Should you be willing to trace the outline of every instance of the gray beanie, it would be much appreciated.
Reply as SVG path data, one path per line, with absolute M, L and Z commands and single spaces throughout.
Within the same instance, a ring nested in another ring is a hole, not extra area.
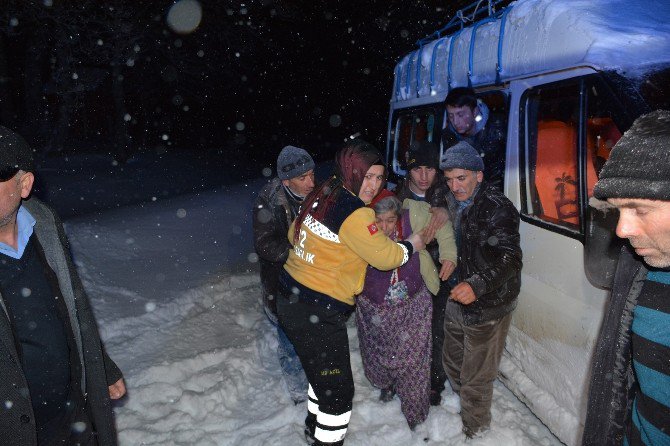
M 458 143 L 447 149 L 440 159 L 440 168 L 443 170 L 458 168 L 473 171 L 484 171 L 484 164 L 482 159 L 478 152 L 468 143 L 464 141 L 459 141 Z
M 314 169 L 314 162 L 310 155 L 303 149 L 293 146 L 285 146 L 279 154 L 277 161 L 277 172 L 279 179 L 286 180 L 294 178 L 304 174 L 310 170 Z
M 637 118 L 630 129 L 626 131 L 613 148 L 607 161 L 600 172 L 599 179 L 594 188 L 594 195 L 597 199 L 618 198 L 633 198 L 670 201 L 670 161 L 668 157 L 670 150 L 670 111 L 664 110 L 657 110 Z
M 33 153 L 30 147 L 23 137 L 4 126 L 0 126 L 0 169 L 19 169 L 28 172 L 34 171 L 34 162 Z

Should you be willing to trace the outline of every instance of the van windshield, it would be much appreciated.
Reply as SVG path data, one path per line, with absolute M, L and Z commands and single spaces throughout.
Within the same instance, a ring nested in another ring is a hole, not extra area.
M 650 70 L 640 77 L 632 78 L 617 73 L 611 72 L 606 73 L 605 76 L 611 87 L 615 90 L 615 94 L 622 103 L 623 107 L 629 114 L 629 122 L 626 128 L 639 116 L 653 110 L 662 109 L 670 110 L 670 65 L 665 64 Z
M 639 92 L 649 106 L 651 110 L 662 109 L 670 109 L 670 67 L 666 66 L 665 68 L 651 73 L 644 77 L 639 87 Z

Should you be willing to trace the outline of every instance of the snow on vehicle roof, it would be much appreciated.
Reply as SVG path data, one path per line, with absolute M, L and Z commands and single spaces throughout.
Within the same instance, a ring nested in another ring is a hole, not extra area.
M 446 94 L 449 88 L 468 85 L 479 86 L 494 84 L 508 79 L 581 66 L 588 66 L 601 70 L 614 70 L 633 75 L 641 74 L 654 65 L 670 63 L 670 3 L 665 0 L 579 0 L 567 1 L 545 0 L 519 0 L 496 14 L 450 35 L 433 40 L 405 56 L 396 66 L 392 102 Z

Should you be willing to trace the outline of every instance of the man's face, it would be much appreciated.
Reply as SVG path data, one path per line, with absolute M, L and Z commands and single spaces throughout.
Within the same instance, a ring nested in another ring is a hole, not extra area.
M 392 211 L 388 211 L 383 213 L 376 215 L 376 223 L 379 229 L 388 237 L 392 235 L 395 229 L 398 219 L 398 215 Z
M 409 178 L 410 180 L 409 187 L 411 191 L 419 195 L 425 195 L 426 191 L 431 187 L 434 182 L 436 175 L 436 168 L 425 166 L 419 166 L 411 169 Z
M 606 201 L 618 208 L 620 212 L 616 233 L 620 238 L 627 238 L 638 255 L 644 258 L 645 262 L 652 267 L 665 268 L 670 267 L 670 202 L 657 200 L 611 198 Z
M 296 177 L 286 180 L 282 180 L 282 183 L 298 196 L 303 197 L 307 196 L 314 188 L 315 184 L 314 179 L 314 170 L 309 170 L 309 171 L 300 176 Z
M 447 105 L 446 108 L 447 114 L 449 121 L 458 134 L 470 136 L 474 135 L 476 128 L 476 119 L 475 119 L 479 112 L 478 107 L 471 108 L 467 105 L 458 107 Z
M 22 198 L 28 198 L 33 184 L 34 178 L 33 174 L 20 171 L 8 180 L 0 182 L 0 228 L 15 221 L 16 212 L 20 206 Z
M 367 172 L 363 180 L 361 188 L 358 195 L 361 200 L 366 204 L 369 204 L 379 192 L 385 180 L 385 168 L 381 165 L 372 165 Z
M 447 181 L 448 186 L 456 199 L 459 201 L 464 201 L 469 199 L 473 194 L 476 187 L 483 179 L 483 173 L 480 171 L 477 172 L 463 169 L 451 169 L 444 171 L 444 175 Z

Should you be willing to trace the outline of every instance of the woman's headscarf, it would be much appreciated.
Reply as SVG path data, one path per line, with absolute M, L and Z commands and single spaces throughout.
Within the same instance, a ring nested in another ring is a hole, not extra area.
M 304 200 L 299 213 L 296 218 L 294 237 L 294 243 L 297 242 L 300 227 L 306 216 L 310 214 L 317 220 L 321 221 L 337 200 L 343 188 L 358 196 L 365 176 L 372 165 L 383 164 L 383 159 L 380 152 L 372 145 L 361 139 L 354 139 L 339 150 L 335 156 L 336 169 L 334 175 L 319 187 L 314 189 Z
M 378 164 L 383 165 L 381 154 L 374 146 L 360 139 L 355 139 L 348 145 L 344 146 L 336 155 L 335 159 L 336 167 L 336 175 L 341 179 L 344 186 L 351 192 L 357 195 L 359 194 L 364 178 L 371 166 Z

